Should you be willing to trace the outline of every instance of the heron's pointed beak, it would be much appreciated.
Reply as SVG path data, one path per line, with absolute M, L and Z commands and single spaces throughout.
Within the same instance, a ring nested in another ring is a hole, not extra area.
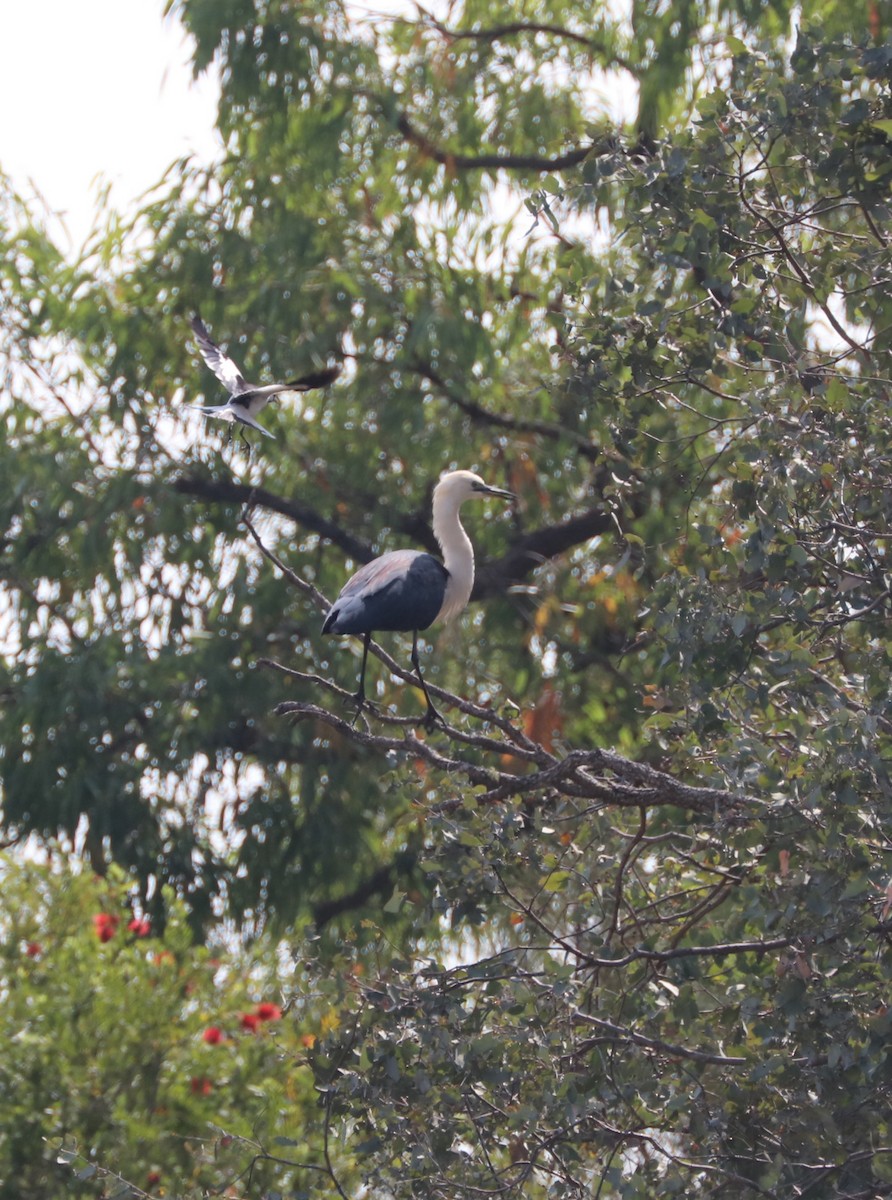
M 478 489 L 481 493 L 496 496 L 508 500 L 513 500 L 516 498 L 514 492 L 488 485 L 485 485 Z

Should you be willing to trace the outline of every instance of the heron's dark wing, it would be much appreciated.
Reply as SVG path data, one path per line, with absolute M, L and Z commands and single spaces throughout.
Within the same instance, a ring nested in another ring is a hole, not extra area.
M 222 352 L 210 337 L 206 328 L 198 315 L 192 318 L 190 323 L 202 356 L 209 367 L 232 395 L 237 396 L 251 389 L 236 364 Z
M 348 580 L 323 623 L 323 632 L 354 634 L 378 631 L 410 631 L 426 629 L 436 618 L 442 606 L 448 574 L 440 561 L 429 554 L 410 550 L 400 550 L 385 554 L 362 567 Z

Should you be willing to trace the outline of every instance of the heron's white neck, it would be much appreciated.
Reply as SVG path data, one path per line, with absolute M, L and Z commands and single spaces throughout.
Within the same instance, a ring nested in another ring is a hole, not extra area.
M 433 533 L 442 551 L 444 564 L 449 576 L 442 605 L 436 620 L 448 621 L 464 609 L 469 601 L 474 581 L 474 560 L 473 547 L 459 519 L 459 509 L 463 499 L 437 489 L 433 498 Z

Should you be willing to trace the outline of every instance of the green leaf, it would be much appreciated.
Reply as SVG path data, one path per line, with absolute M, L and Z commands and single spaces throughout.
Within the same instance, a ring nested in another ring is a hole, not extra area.
M 400 912 L 406 897 L 406 893 L 398 888 L 395 888 L 390 898 L 383 907 L 384 912 L 390 914 L 395 914 Z

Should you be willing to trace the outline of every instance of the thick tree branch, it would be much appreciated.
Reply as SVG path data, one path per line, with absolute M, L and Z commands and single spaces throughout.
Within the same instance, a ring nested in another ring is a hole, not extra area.
M 416 856 L 411 854 L 404 854 L 397 860 L 379 868 L 347 894 L 315 904 L 312 909 L 314 923 L 318 930 L 335 918 L 363 906 L 376 896 L 386 897 L 390 895 L 398 878 L 407 874 L 415 864 Z
M 540 33 L 554 36 L 562 40 L 572 41 L 588 49 L 594 48 L 592 39 L 576 32 L 554 24 L 538 22 L 514 22 L 476 30 L 451 29 L 431 17 L 431 22 L 442 35 L 451 41 L 466 40 L 494 41 L 529 33 Z
M 203 500 L 263 507 L 287 517 L 338 546 L 350 557 L 358 562 L 365 563 L 373 557 L 374 551 L 369 544 L 347 532 L 309 506 L 285 499 L 264 488 L 240 483 L 231 479 L 214 479 L 192 475 L 183 475 L 173 481 L 173 489 L 180 494 L 193 496 Z
M 617 528 L 612 512 L 600 505 L 559 523 L 542 527 L 520 537 L 502 557 L 478 565 L 472 599 L 479 600 L 489 596 L 503 594 L 510 585 L 524 580 L 544 562 L 554 558 L 593 538 L 608 533 L 615 533 Z
M 577 166 L 592 154 L 596 156 L 612 153 L 616 150 L 616 139 L 609 136 L 585 146 L 579 146 L 552 157 L 536 154 L 488 153 L 472 155 L 447 150 L 437 145 L 422 132 L 415 127 L 407 114 L 402 112 L 397 115 L 395 123 L 397 129 L 406 141 L 418 149 L 423 156 L 445 166 L 450 170 L 496 170 L 500 169 L 549 173 Z

